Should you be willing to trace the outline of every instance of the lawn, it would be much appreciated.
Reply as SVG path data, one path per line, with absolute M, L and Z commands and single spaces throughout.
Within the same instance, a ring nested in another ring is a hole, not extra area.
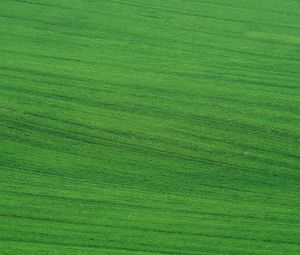
M 73 0 L 0 0 L 0 255 L 161 255 L 300 255 L 300 2 L 295 0 Z

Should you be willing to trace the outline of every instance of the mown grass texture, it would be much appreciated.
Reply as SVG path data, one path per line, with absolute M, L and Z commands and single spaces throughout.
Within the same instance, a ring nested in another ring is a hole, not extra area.
M 259 255 L 300 254 L 300 168 L 299 142 L 300 104 L 300 2 L 293 0 L 164 0 L 50 0 L 0 0 L 0 9 L 0 254 L 9 255 L 169 254 L 184 255 L 208 254 Z

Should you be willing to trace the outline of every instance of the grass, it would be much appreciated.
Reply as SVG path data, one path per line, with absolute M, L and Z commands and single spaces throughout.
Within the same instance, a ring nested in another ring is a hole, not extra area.
M 292 0 L 260 1 L 224 0 L 167 0 L 163 1 L 129 0 L 51 0 L 1 0 L 0 5 L 0 137 L 0 254 L 7 255 L 169 254 L 184 255 L 204 254 L 259 255 L 300 254 L 300 153 L 299 149 L 300 135 L 300 50 L 300 2 Z

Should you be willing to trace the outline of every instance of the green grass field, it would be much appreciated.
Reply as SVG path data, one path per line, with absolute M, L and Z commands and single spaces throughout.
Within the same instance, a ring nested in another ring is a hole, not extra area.
M 194 255 L 300 255 L 300 2 L 296 0 L 53 0 L 0 0 L 0 255 L 149 255 L 153 254 Z

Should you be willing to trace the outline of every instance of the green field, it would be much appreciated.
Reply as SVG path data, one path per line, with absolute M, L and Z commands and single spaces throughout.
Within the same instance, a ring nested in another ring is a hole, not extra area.
M 31 0 L 0 0 L 0 255 L 161 255 L 300 255 L 300 0 L 294 0 Z

